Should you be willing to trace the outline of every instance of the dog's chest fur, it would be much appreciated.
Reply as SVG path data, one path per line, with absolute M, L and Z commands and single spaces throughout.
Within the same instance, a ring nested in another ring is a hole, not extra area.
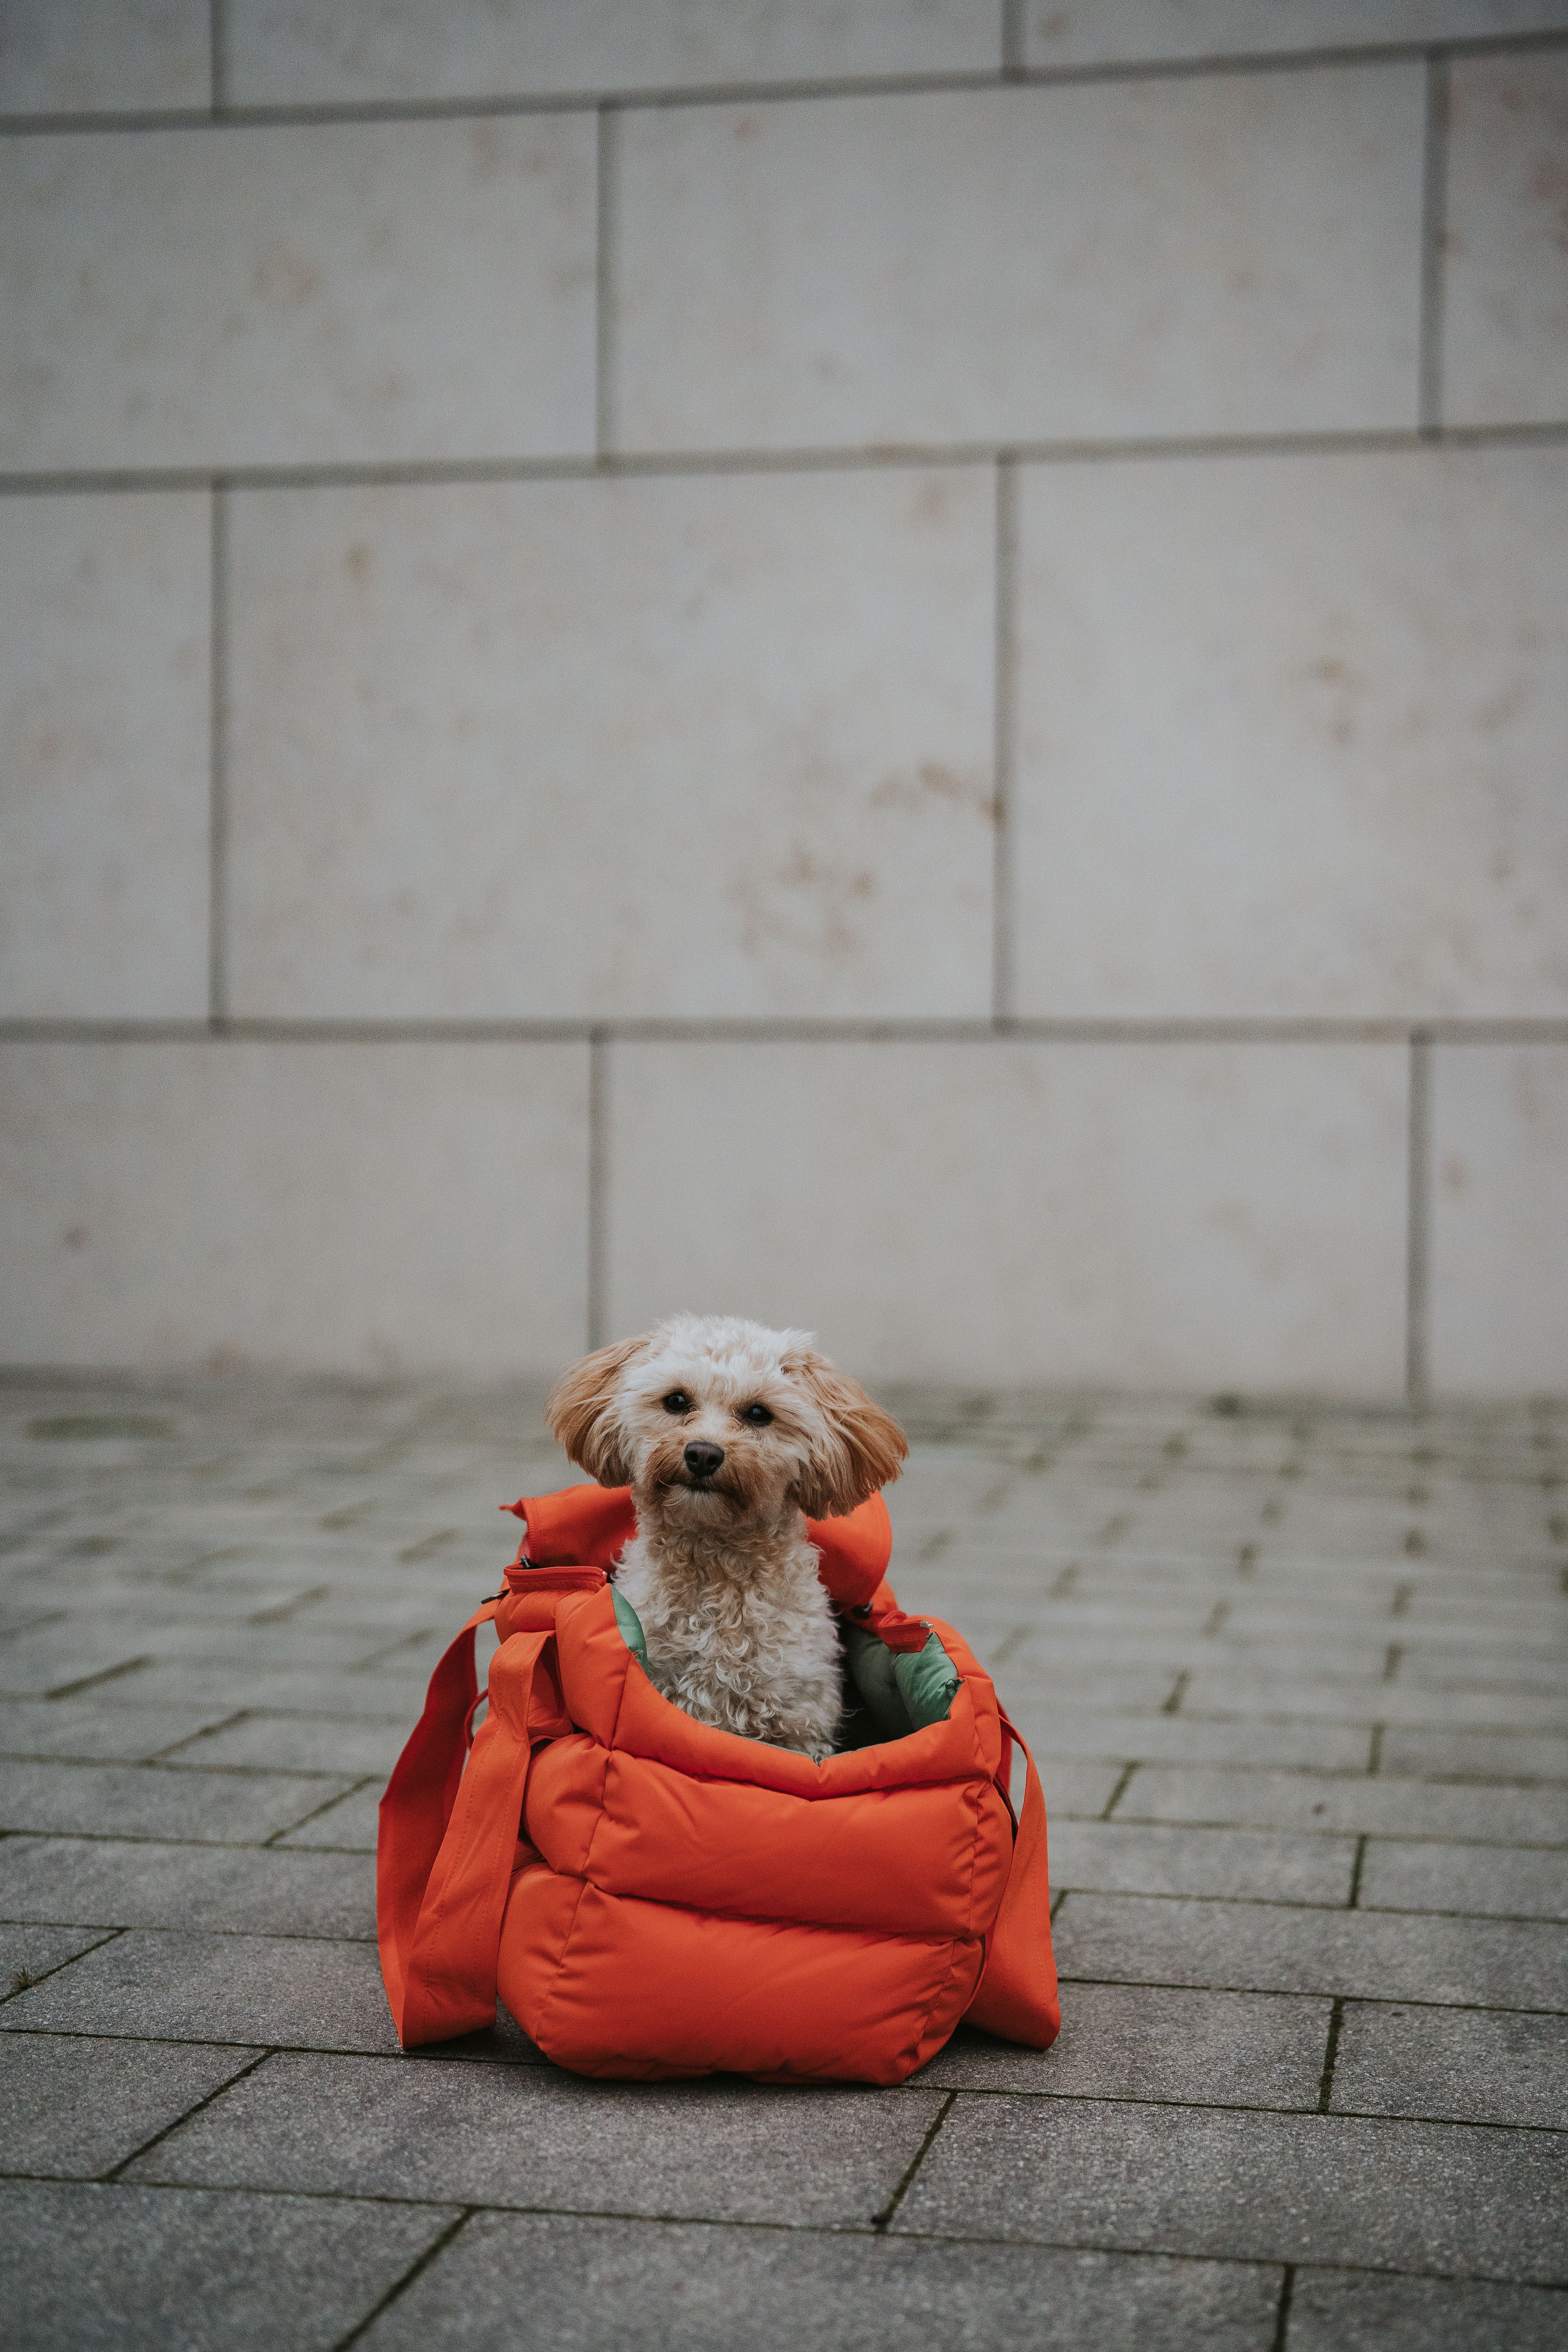
M 642 1622 L 650 1678 L 661 1694 L 700 1721 L 822 1759 L 832 1751 L 841 1715 L 838 1636 L 831 1604 L 818 1575 L 817 1553 L 801 1536 L 783 1535 L 764 1551 L 731 1549 L 712 1540 L 639 1533 L 622 1556 L 615 1580 Z

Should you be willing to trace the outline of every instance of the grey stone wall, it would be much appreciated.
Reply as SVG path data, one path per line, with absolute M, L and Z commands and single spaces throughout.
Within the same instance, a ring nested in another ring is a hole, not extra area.
M 0 1346 L 9 1361 L 537 1372 L 680 1304 L 814 1325 L 838 1357 L 879 1376 L 1398 1393 L 1528 1391 L 1568 1385 L 1568 6 L 1563 0 L 0 0 Z

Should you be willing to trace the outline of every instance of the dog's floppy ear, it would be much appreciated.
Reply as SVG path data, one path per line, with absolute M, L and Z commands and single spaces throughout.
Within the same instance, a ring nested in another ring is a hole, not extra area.
M 641 1336 L 595 1351 L 569 1370 L 556 1384 L 546 1403 L 547 1424 L 572 1461 L 603 1486 L 612 1487 L 631 1483 L 632 1472 L 612 1410 L 619 1378 L 628 1361 L 647 1343 Z
M 838 1372 L 822 1357 L 810 1353 L 786 1360 L 784 1369 L 804 1387 L 817 1405 L 826 1425 L 826 1438 L 815 1449 L 795 1487 L 796 1503 L 808 1517 L 818 1519 L 847 1515 L 897 1475 L 909 1449 L 898 1424 L 852 1380 Z

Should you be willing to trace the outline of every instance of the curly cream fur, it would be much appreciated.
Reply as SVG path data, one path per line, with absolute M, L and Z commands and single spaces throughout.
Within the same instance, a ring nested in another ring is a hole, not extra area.
M 681 1316 L 582 1361 L 561 1381 L 549 1404 L 550 1423 L 573 1459 L 605 1484 L 632 1485 L 639 1529 L 616 1567 L 616 1580 L 644 1624 L 650 1677 L 663 1695 L 699 1720 L 821 1759 L 833 1751 L 841 1709 L 837 1626 L 804 1519 L 846 1513 L 896 1475 L 907 1447 L 896 1423 L 815 1350 L 810 1335 L 728 1318 Z M 685 1449 L 692 1444 L 721 1448 L 724 1460 L 711 1476 L 693 1475 Z M 760 1426 L 744 1417 L 756 1405 L 772 1417 Z

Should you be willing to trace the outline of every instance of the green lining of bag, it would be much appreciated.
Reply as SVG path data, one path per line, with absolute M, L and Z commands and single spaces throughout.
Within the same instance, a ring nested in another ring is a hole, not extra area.
M 629 1650 L 646 1672 L 647 1667 L 647 1658 L 646 1640 L 639 1618 L 630 1603 L 615 1586 L 611 1586 L 611 1593 L 617 1625 Z
M 855 1685 L 881 1740 L 892 1740 L 947 1719 L 961 1678 L 935 1633 L 931 1633 L 921 1652 L 894 1654 L 868 1629 L 847 1623 L 843 1627 L 844 1645 Z
M 948 1720 L 952 1703 L 962 1679 L 936 1633 L 931 1632 L 921 1652 L 894 1654 L 894 1673 L 915 1729 Z

